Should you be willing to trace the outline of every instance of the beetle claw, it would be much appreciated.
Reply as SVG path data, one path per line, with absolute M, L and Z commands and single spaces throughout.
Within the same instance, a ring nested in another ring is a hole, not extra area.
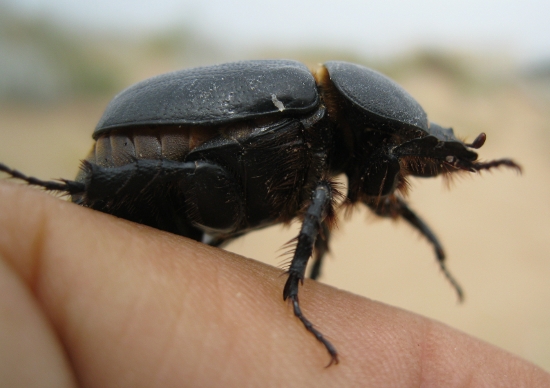
M 497 168 L 502 166 L 514 169 L 520 174 L 522 173 L 522 167 L 511 159 L 498 159 L 500 160 L 495 160 L 487 162 L 477 162 L 473 164 L 473 168 L 477 171 L 484 170 L 488 170 L 493 168 Z

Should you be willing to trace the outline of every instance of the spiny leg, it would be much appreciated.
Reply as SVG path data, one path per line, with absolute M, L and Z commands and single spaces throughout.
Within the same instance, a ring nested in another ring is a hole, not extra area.
M 370 208 L 374 210 L 377 215 L 385 217 L 390 217 L 394 218 L 400 216 L 416 229 L 432 244 L 440 267 L 445 276 L 456 291 L 459 301 L 462 302 L 464 297 L 462 288 L 448 270 L 445 264 L 445 254 L 442 246 L 438 239 L 427 224 L 411 210 L 403 200 L 395 196 L 393 201 L 389 199 L 385 200 L 382 206 L 378 206 L 368 203 L 367 204 Z
M 496 160 L 485 162 L 476 162 L 472 165 L 476 171 L 478 171 L 486 169 L 497 168 L 501 166 L 505 166 L 506 167 L 515 169 L 519 173 L 523 172 L 521 166 L 516 163 L 510 159 L 499 159 L 501 160 Z
M 68 180 L 63 179 L 58 181 L 44 181 L 37 178 L 28 176 L 15 169 L 12 169 L 5 165 L 0 162 L 0 170 L 8 174 L 12 177 L 26 182 L 30 185 L 38 186 L 44 188 L 45 190 L 58 191 L 63 192 L 69 194 L 77 194 L 85 192 L 85 185 L 79 182 Z
M 285 300 L 290 299 L 292 303 L 295 316 L 302 322 L 306 329 L 314 335 L 326 348 L 331 358 L 330 362 L 327 366 L 338 363 L 338 355 L 335 348 L 313 325 L 303 314 L 300 308 L 298 296 L 299 284 L 303 282 L 305 274 L 307 263 L 310 257 L 317 238 L 322 227 L 323 220 L 331 209 L 332 203 L 332 189 L 329 182 L 322 182 L 318 184 L 313 193 L 312 201 L 308 208 L 299 234 L 296 249 L 288 273 L 288 278 L 284 288 L 283 296 Z
M 82 168 L 85 172 L 84 177 L 84 182 L 80 182 L 63 179 L 59 181 L 44 181 L 37 178 L 27 176 L 16 170 L 0 164 L 0 171 L 6 172 L 13 177 L 24 181 L 31 185 L 39 186 L 47 190 L 60 191 L 70 194 L 86 194 L 87 197 L 95 199 L 102 199 L 126 191 L 134 192 L 141 189 L 156 179 L 160 172 L 165 172 L 160 168 L 163 167 L 163 161 L 135 160 L 134 162 L 123 166 L 112 168 L 103 167 L 85 160 L 82 164 Z M 165 169 L 169 172 L 162 175 L 166 175 L 173 171 L 169 169 Z
M 325 255 L 329 250 L 330 230 L 328 226 L 328 223 L 324 220 L 321 225 L 320 236 L 315 240 L 314 251 L 315 255 L 312 267 L 311 266 L 309 277 L 313 280 L 317 280 L 321 273 L 321 269 Z
M 464 295 L 461 287 L 448 270 L 445 264 L 445 253 L 438 239 L 425 222 L 419 217 L 402 201 L 400 201 L 401 212 L 401 216 L 407 221 L 423 235 L 427 238 L 429 242 L 433 245 L 439 265 L 445 276 L 454 288 L 457 294 L 459 301 L 462 302 L 464 298 Z
M 186 176 L 188 171 L 193 171 L 194 167 L 191 163 L 181 163 L 165 160 L 157 160 L 139 159 L 135 158 L 131 163 L 116 167 L 103 167 L 97 164 L 86 161 L 83 162 L 83 168 L 85 172 L 86 194 L 87 200 L 91 202 L 99 200 L 103 200 L 118 197 L 128 196 L 137 197 L 141 195 L 150 188 L 157 186 L 179 176 Z

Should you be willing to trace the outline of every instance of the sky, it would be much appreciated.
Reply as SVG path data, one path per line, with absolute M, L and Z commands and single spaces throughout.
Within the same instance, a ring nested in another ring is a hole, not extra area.
M 367 57 L 389 56 L 425 47 L 454 51 L 471 51 L 475 53 L 506 54 L 521 64 L 550 60 L 550 0 L 464 0 L 451 2 L 431 0 L 395 0 L 373 1 L 347 0 L 270 0 L 266 1 L 252 0 L 204 0 L 199 2 L 187 0 L 95 0 L 91 3 L 71 0 L 0 0 L 22 13 L 50 16 L 62 23 L 81 29 L 101 29 L 118 30 L 132 34 L 189 26 L 229 50 L 237 51 L 266 46 L 288 48 L 305 47 L 320 48 L 327 47 L 351 50 Z

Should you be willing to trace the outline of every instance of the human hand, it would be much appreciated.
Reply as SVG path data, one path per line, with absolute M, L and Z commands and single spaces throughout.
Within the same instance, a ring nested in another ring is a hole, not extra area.
M 550 386 L 550 375 L 530 363 L 432 320 L 308 280 L 301 289 L 301 305 L 306 314 L 339 350 L 340 365 L 323 368 L 330 359 L 324 348 L 303 327 L 281 298 L 285 278 L 278 269 L 222 250 L 64 202 L 28 187 L 2 182 L 0 192 L 0 386 L 43 386 L 62 387 L 78 385 L 91 387 L 250 386 L 374 386 L 378 387 L 403 386 L 502 386 L 519 387 Z

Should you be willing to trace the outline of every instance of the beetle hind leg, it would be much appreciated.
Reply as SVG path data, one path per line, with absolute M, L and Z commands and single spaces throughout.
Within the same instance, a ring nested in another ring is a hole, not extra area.
M 430 242 L 434 249 L 438 263 L 442 272 L 455 290 L 457 294 L 459 301 L 462 302 L 464 298 L 464 295 L 461 287 L 446 267 L 445 260 L 445 253 L 443 247 L 434 233 L 426 223 L 412 210 L 408 206 L 404 200 L 394 196 L 391 201 L 389 198 L 380 205 L 376 205 L 372 203 L 365 203 L 378 215 L 384 217 L 389 217 L 394 218 L 401 217 L 408 222 L 411 226 L 417 230 Z
M 4 172 L 8 174 L 12 177 L 26 182 L 27 184 L 44 188 L 46 190 L 63 192 L 63 193 L 72 195 L 75 194 L 82 194 L 85 190 L 85 185 L 80 182 L 62 179 L 58 181 L 44 181 L 37 178 L 28 176 L 15 169 L 12 169 L 5 165 L 0 162 L 0 171 Z
M 316 339 L 324 345 L 330 355 L 331 359 L 327 366 L 338 363 L 338 354 L 335 347 L 323 336 L 303 314 L 300 307 L 298 297 L 299 284 L 303 282 L 305 274 L 307 263 L 312 253 L 313 248 L 321 230 L 324 218 L 330 213 L 332 202 L 332 190 L 330 182 L 320 182 L 314 190 L 312 201 L 308 208 L 299 234 L 297 240 L 298 241 L 295 252 L 288 271 L 288 278 L 284 288 L 283 294 L 284 300 L 289 299 L 292 303 L 294 314 L 302 323 L 307 330 L 314 335 Z

